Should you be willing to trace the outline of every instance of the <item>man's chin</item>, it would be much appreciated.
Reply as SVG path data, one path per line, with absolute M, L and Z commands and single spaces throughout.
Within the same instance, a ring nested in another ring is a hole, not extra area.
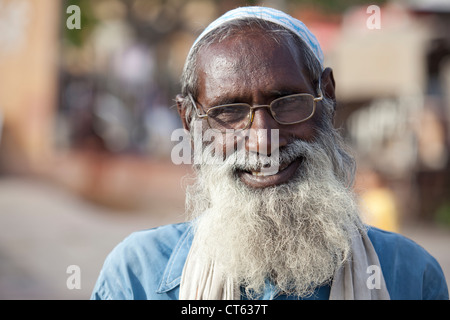
M 283 164 L 279 167 L 270 169 L 265 169 L 258 171 L 249 171 L 239 170 L 235 173 L 242 183 L 249 187 L 258 189 L 270 187 L 288 183 L 294 179 L 297 175 L 298 170 L 304 158 L 297 158 L 289 163 Z

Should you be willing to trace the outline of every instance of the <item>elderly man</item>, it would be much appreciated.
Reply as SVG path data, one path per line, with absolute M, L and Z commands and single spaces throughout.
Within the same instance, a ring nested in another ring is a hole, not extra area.
M 201 151 L 201 161 L 194 166 L 196 173 L 195 181 L 187 190 L 189 222 L 171 225 L 134 233 L 116 247 L 106 260 L 92 295 L 95 299 L 448 299 L 448 290 L 440 265 L 423 248 L 400 235 L 365 226 L 359 218 L 357 203 L 351 189 L 354 175 L 354 162 L 332 124 L 335 110 L 335 85 L 332 70 L 323 66 L 323 56 L 318 42 L 303 23 L 280 11 L 261 7 L 245 7 L 230 11 L 208 26 L 191 48 L 182 77 L 182 92 L 176 99 L 185 130 L 198 135 L 213 134 L 209 144 L 193 145 Z

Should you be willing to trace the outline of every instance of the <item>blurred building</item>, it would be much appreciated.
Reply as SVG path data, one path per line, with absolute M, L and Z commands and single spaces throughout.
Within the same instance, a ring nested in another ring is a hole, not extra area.
M 382 175 L 388 186 L 394 193 L 403 218 L 417 217 L 429 220 L 433 218 L 440 207 L 446 206 L 450 198 L 449 139 L 448 125 L 450 120 L 449 87 L 450 40 L 448 32 L 450 28 L 450 7 L 446 1 L 434 1 L 432 5 L 426 2 L 393 2 L 381 7 L 380 29 L 371 29 L 365 26 L 371 13 L 367 13 L 367 6 L 355 7 L 347 11 L 343 18 L 339 35 L 327 55 L 327 62 L 334 68 L 339 105 L 338 123 L 344 127 L 349 141 L 356 151 L 358 162 L 364 170 L 371 168 Z
M 60 2 L 49 0 L 38 1 L 18 0 L 0 0 L 0 112 L 1 124 L 0 164 L 4 170 L 22 171 L 26 169 L 38 170 L 51 158 L 52 150 L 52 130 L 56 106 L 59 40 L 58 42 L 60 11 Z

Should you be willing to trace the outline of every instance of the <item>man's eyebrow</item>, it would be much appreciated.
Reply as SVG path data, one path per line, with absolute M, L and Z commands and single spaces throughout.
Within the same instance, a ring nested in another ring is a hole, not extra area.
M 215 100 L 213 100 L 211 104 L 206 106 L 207 107 L 212 107 L 229 104 L 240 103 L 245 103 L 241 100 L 236 99 L 238 98 L 224 97 L 219 97 Z
M 267 97 L 268 96 L 273 98 L 277 98 L 290 95 L 303 93 L 307 93 L 312 94 L 305 88 L 283 88 L 285 89 L 272 90 L 268 91 Z
M 269 96 L 274 98 L 286 96 L 294 94 L 301 93 L 299 90 L 295 89 L 285 89 L 281 90 L 272 90 L 269 92 Z
M 288 88 L 269 90 L 265 92 L 265 96 L 269 98 L 274 99 L 290 95 L 302 93 L 306 93 L 313 94 L 304 88 L 300 88 L 296 87 L 297 88 Z M 204 106 L 207 108 L 223 105 L 239 103 L 249 103 L 243 98 L 222 96 L 212 101 L 211 104 Z

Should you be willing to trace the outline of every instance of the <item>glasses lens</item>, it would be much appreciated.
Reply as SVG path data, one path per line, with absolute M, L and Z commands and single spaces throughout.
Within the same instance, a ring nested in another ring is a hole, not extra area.
M 272 106 L 272 111 L 276 120 L 285 123 L 292 123 L 304 120 L 310 117 L 314 110 L 314 98 L 312 95 L 304 94 L 298 95 L 293 95 L 277 99 L 273 101 Z
M 213 107 L 207 111 L 209 124 L 212 128 L 220 130 L 233 129 L 243 129 L 248 125 L 249 121 L 250 110 L 250 106 L 242 104 L 236 104 L 234 105 Z

